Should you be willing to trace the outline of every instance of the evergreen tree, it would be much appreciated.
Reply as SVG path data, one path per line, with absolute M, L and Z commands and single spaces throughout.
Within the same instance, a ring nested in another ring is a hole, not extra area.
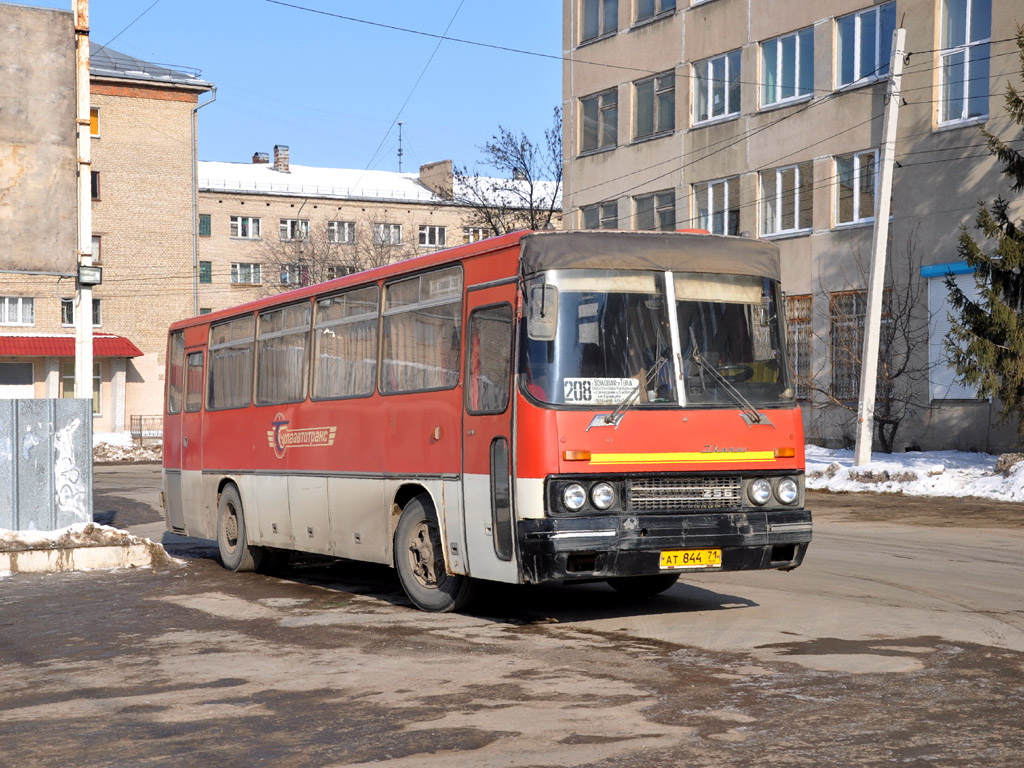
M 960 381 L 975 388 L 979 397 L 994 397 L 1002 403 L 1001 423 L 1016 417 L 1020 434 L 1024 434 L 1024 273 L 1024 221 L 1012 221 L 1011 204 L 1020 202 L 1020 196 L 1016 195 L 1009 201 L 1000 196 L 989 207 L 979 201 L 980 209 L 975 223 L 982 236 L 982 243 L 976 242 L 965 226 L 961 227 L 957 253 L 974 271 L 977 289 L 976 299 L 968 298 L 949 277 L 946 282 L 956 315 L 945 344 Z M 988 131 L 984 131 L 990 152 L 1003 164 L 1003 174 L 1010 178 L 1012 192 L 1024 191 L 1024 154 Z M 1005 98 L 1007 112 L 1024 132 L 1024 95 L 1008 83 Z M 1018 25 L 1016 38 L 1023 77 L 1024 73 L 1024 26 Z M 982 244 L 989 246 L 990 253 L 983 249 Z

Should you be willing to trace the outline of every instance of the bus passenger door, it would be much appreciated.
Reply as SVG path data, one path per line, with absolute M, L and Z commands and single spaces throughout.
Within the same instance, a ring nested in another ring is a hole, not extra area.
M 185 394 L 181 425 L 181 490 L 183 523 L 191 536 L 206 536 L 209 532 L 204 524 L 206 517 L 202 508 L 202 484 L 203 452 L 202 443 L 204 375 L 204 351 L 187 348 L 185 356 Z M 181 523 L 172 519 L 171 524 L 176 527 Z
M 518 571 L 514 550 L 514 517 L 511 473 L 512 364 L 514 316 L 516 282 L 478 289 L 468 288 L 465 363 L 462 469 L 463 491 L 463 525 L 467 550 L 468 572 L 472 577 L 509 582 L 516 582 Z

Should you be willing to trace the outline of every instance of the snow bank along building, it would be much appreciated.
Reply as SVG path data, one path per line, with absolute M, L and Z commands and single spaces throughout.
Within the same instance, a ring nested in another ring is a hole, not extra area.
M 826 0 L 814 3 L 773 0 L 563 0 L 563 90 L 565 166 L 563 217 L 566 226 L 582 228 L 661 229 L 699 227 L 726 234 L 747 234 L 776 241 L 781 251 L 789 321 L 791 363 L 798 378 L 808 440 L 835 446 L 855 438 L 854 419 L 838 405 L 857 403 L 860 366 L 847 350 L 860 349 L 892 31 L 900 23 L 907 31 L 892 202 L 889 255 L 895 280 L 889 291 L 887 323 L 896 323 L 896 307 L 905 303 L 913 334 L 910 372 L 900 380 L 904 398 L 917 407 L 899 424 L 895 447 L 1001 450 L 1013 444 L 1013 427 L 994 427 L 998 407 L 956 384 L 941 344 L 948 326 L 945 279 L 950 273 L 963 285 L 974 285 L 955 248 L 961 224 L 972 226 L 979 201 L 1011 196 L 1000 166 L 986 151 L 981 126 L 1005 139 L 1018 135 L 1002 100 L 1008 80 L 1020 85 L 1020 67 L 1013 35 L 1024 14 L 1020 4 L 998 0 Z

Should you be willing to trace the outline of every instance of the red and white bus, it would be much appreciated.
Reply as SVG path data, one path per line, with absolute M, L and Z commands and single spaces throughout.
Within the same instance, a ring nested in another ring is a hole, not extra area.
M 169 531 L 217 540 L 223 564 L 232 570 L 252 570 L 270 555 L 296 550 L 393 565 L 411 602 L 425 610 L 454 611 L 466 604 L 479 581 L 528 583 L 606 580 L 619 591 L 646 596 L 668 589 L 682 573 L 754 569 L 793 569 L 801 563 L 811 538 L 811 513 L 804 508 L 804 433 L 787 362 L 778 250 L 768 242 L 709 234 L 578 231 L 510 234 L 401 262 L 176 323 L 169 332 L 164 440 L 164 503 Z

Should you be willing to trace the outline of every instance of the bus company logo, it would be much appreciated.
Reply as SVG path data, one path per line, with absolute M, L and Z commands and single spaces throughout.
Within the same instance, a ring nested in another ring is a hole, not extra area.
M 315 427 L 311 428 L 292 429 L 287 426 L 291 423 L 279 412 L 272 423 L 272 429 L 267 432 L 269 445 L 274 451 L 277 458 L 282 458 L 289 448 L 320 447 L 329 447 L 334 445 L 337 430 L 336 426 Z

